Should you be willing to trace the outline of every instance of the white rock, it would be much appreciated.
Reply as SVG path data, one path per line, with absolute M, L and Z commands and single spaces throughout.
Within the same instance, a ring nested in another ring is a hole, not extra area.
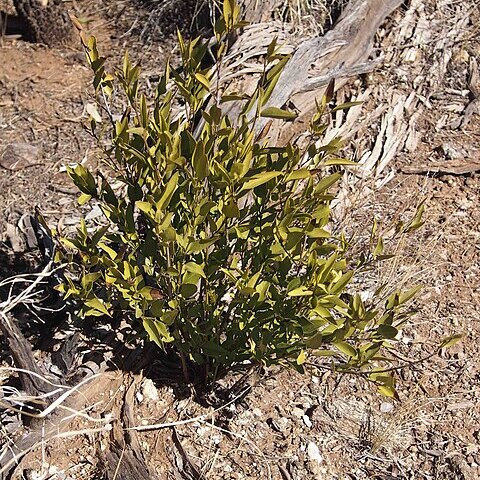
M 394 406 L 392 403 L 386 402 L 382 402 L 380 406 L 380 411 L 383 413 L 387 413 L 391 412 L 394 408 Z
M 144 379 L 142 383 L 142 393 L 145 398 L 150 401 L 158 401 L 159 399 L 158 391 L 153 382 L 151 379 Z
M 85 220 L 91 220 L 99 217 L 103 215 L 103 213 L 99 205 L 95 205 L 85 217 Z
M 320 453 L 318 446 L 313 442 L 309 442 L 307 448 L 307 454 L 310 461 L 320 463 L 318 464 L 323 463 L 323 458 L 321 454 Z
M 138 391 L 137 393 L 136 391 L 136 398 L 139 404 L 140 403 L 142 402 L 144 398 L 142 393 Z
M 301 409 L 297 407 L 293 407 L 291 411 L 292 415 L 296 417 L 301 418 L 303 417 L 304 413 L 303 409 Z
M 303 419 L 304 424 L 309 428 L 313 427 L 312 426 L 312 423 L 310 419 L 307 415 L 303 415 L 302 419 Z

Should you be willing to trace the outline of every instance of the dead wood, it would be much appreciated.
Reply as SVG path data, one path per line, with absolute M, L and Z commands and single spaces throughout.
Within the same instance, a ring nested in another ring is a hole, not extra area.
M 278 0 L 265 0 L 261 1 L 255 0 L 243 0 L 241 4 L 243 16 L 250 22 L 255 23 L 262 22 L 266 22 L 272 19 L 272 12 L 278 5 Z
M 415 166 L 406 166 L 401 168 L 401 173 L 412 174 L 439 174 L 464 175 L 474 173 L 480 171 L 480 161 L 457 161 L 445 162 L 438 164 Z
M 469 79 L 468 86 L 470 90 L 472 99 L 466 107 L 463 114 L 463 118 L 460 119 L 458 123 L 460 128 L 464 128 L 467 126 L 474 114 L 480 114 L 480 77 L 478 69 L 478 64 L 474 56 L 471 56 L 469 64 Z
M 28 396 L 37 396 L 52 391 L 55 387 L 51 384 L 41 379 L 46 376 L 40 367 L 34 357 L 30 342 L 26 339 L 20 329 L 11 315 L 7 313 L 0 320 L 0 330 L 6 340 L 15 364 L 16 368 L 20 369 L 19 376 L 22 388 Z
M 0 480 L 8 479 L 15 476 L 15 471 L 21 469 L 23 459 L 31 452 L 40 446 L 44 446 L 56 439 L 60 439 L 68 430 L 74 420 L 79 417 L 71 414 L 74 410 L 80 416 L 83 409 L 98 398 L 100 392 L 118 389 L 118 379 L 113 375 L 103 373 L 91 377 L 90 381 L 84 382 L 83 386 L 67 398 L 61 405 L 45 418 L 37 419 L 34 425 L 29 428 L 27 432 L 9 445 L 8 449 L 3 449 L 0 461 Z M 99 431 L 109 428 L 108 424 L 101 424 Z M 76 434 L 74 429 L 72 435 Z
M 133 416 L 133 407 L 135 399 L 135 392 L 143 377 L 139 376 L 131 380 L 124 396 L 122 404 L 120 422 L 116 422 L 111 433 L 112 438 L 102 462 L 102 468 L 105 480 L 129 480 L 133 479 L 146 480 L 154 480 L 157 478 L 149 469 L 142 452 L 143 450 L 138 439 L 138 435 L 136 431 L 128 429 L 134 426 L 135 422 Z
M 266 106 L 282 107 L 296 94 L 301 94 L 293 98 L 294 104 L 302 114 L 309 113 L 314 105 L 311 98 L 321 94 L 316 92 L 301 93 L 310 83 L 315 86 L 315 79 L 309 79 L 314 71 L 313 76 L 322 77 L 335 70 L 347 72 L 361 64 L 365 64 L 372 52 L 373 40 L 378 28 L 393 11 L 401 5 L 402 0 L 352 0 L 348 4 L 335 27 L 323 36 L 306 40 L 298 46 L 292 58 L 288 63 L 279 80 L 275 90 Z M 266 118 L 257 123 L 259 131 L 266 124 Z M 336 82 L 336 87 L 340 88 L 345 82 Z
M 255 63 L 255 59 L 265 54 L 269 43 L 275 38 L 283 53 L 291 53 L 292 57 L 283 71 L 272 95 L 265 107 L 274 106 L 280 108 L 292 100 L 301 117 L 310 114 L 315 104 L 313 98 L 323 96 L 324 87 L 333 78 L 337 79 L 335 86 L 338 91 L 350 77 L 371 71 L 382 62 L 381 58 L 368 61 L 371 55 L 374 37 L 379 27 L 392 12 L 401 5 L 402 0 L 351 0 L 345 8 L 334 28 L 322 36 L 307 39 L 297 44 L 296 40 L 288 37 L 280 25 L 263 23 L 253 24 L 242 31 L 225 59 L 225 65 L 221 65 L 219 83 L 222 89 L 229 83 L 228 90 L 240 90 L 247 93 L 252 90 L 262 69 L 261 63 Z M 250 20 L 263 21 L 265 12 L 262 2 L 245 1 L 247 12 L 246 18 Z M 277 119 L 270 130 L 269 137 L 273 142 L 281 136 L 281 131 L 291 131 L 291 125 Z M 231 102 L 222 107 L 232 120 L 238 117 L 243 104 L 239 102 Z M 262 118 L 256 122 L 255 128 L 259 133 L 265 126 L 269 119 Z M 201 128 L 201 123 L 197 129 L 197 134 Z
M 57 46 L 68 43 L 72 40 L 72 24 L 65 5 L 61 0 L 51 0 L 46 2 L 38 0 L 14 0 L 13 3 L 20 19 L 26 27 L 25 35 L 28 40 L 38 43 L 42 43 L 51 46 Z

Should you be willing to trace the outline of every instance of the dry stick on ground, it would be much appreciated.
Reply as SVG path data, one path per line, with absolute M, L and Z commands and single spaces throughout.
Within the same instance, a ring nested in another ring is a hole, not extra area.
M 24 371 L 19 373 L 20 380 L 23 390 L 30 396 L 36 396 L 42 393 L 47 393 L 52 390 L 52 386 L 40 378 L 44 375 L 33 355 L 31 344 L 25 338 L 11 315 L 1 313 L 0 329 L 6 341 L 13 358 L 15 365 Z M 26 371 L 33 372 L 40 376 L 34 376 L 29 373 L 25 373 Z
M 465 160 L 457 160 L 446 162 L 439 164 L 412 166 L 405 166 L 401 168 L 402 173 L 411 174 L 435 174 L 442 175 L 446 174 L 457 175 L 464 175 L 474 173 L 480 171 L 480 160 Z
M 58 378 L 53 383 L 39 365 L 34 356 L 31 345 L 21 331 L 11 313 L 18 305 L 31 303 L 35 301 L 37 289 L 43 280 L 55 271 L 51 269 L 53 263 L 49 262 L 46 266 L 27 287 L 16 296 L 11 295 L 4 301 L 0 303 L 0 330 L 6 341 L 18 372 L 22 388 L 26 394 L 24 403 L 29 403 L 31 398 L 39 401 L 31 402 L 37 405 L 43 404 L 44 410 L 39 413 L 31 413 L 25 409 L 24 414 L 32 419 L 29 424 L 29 432 L 17 440 L 12 448 L 0 452 L 0 479 L 8 477 L 18 461 L 36 445 L 42 442 L 46 437 L 50 437 L 58 432 L 66 417 L 71 416 L 73 410 L 65 409 L 60 412 L 56 412 L 57 408 L 64 403 L 73 404 L 66 402 L 68 398 L 78 387 L 62 387 L 62 382 Z M 1 284 L 5 287 L 9 284 L 19 283 L 28 280 L 28 276 L 4 280 Z

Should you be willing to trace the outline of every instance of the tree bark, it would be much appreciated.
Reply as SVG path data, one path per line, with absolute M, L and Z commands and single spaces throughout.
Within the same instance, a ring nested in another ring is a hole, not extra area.
M 72 38 L 72 24 L 65 6 L 61 0 L 13 0 L 14 5 L 18 15 L 25 25 L 25 36 L 27 40 L 52 46 L 56 46 L 68 43 Z

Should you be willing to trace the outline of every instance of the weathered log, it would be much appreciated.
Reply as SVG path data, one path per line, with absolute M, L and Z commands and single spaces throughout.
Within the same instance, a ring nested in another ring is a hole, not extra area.
M 133 407 L 135 399 L 135 391 L 139 384 L 142 378 L 140 376 L 132 380 L 124 396 L 121 411 L 121 423 L 116 422 L 111 432 L 111 441 L 108 446 L 108 450 L 103 456 L 101 463 L 101 469 L 106 480 L 129 480 L 134 479 L 145 480 L 150 479 L 154 480 L 158 477 L 150 471 L 143 455 L 137 432 L 128 428 L 135 426 L 133 415 Z
M 293 51 L 292 57 L 282 73 L 274 91 L 264 108 L 272 106 L 280 108 L 292 100 L 301 118 L 310 115 L 315 107 L 314 97 L 322 97 L 325 87 L 332 78 L 336 79 L 335 88 L 339 89 L 353 76 L 371 71 L 381 63 L 381 58 L 368 61 L 371 55 L 374 37 L 379 27 L 392 12 L 402 4 L 402 0 L 351 0 L 345 8 L 335 26 L 324 35 L 305 40 L 296 46 L 288 45 L 286 51 Z M 248 35 L 247 49 L 233 47 L 233 58 L 229 58 L 230 64 L 223 68 L 219 84 L 226 84 L 239 74 L 232 73 L 232 65 L 237 67 L 249 62 L 248 72 L 252 72 L 251 59 L 255 56 L 260 56 L 265 53 L 268 42 L 278 35 L 264 32 L 265 28 L 253 31 L 259 40 L 252 39 L 252 26 L 239 35 L 237 43 L 242 44 L 244 36 Z M 291 125 L 277 119 L 269 132 L 270 140 L 274 142 L 280 137 L 283 144 L 290 135 Z M 223 107 L 231 118 L 236 119 L 242 108 L 242 102 L 232 102 Z M 253 13 L 254 20 L 263 20 L 265 11 L 256 8 L 246 0 L 244 5 L 250 5 L 249 13 Z M 250 75 L 241 87 L 247 91 L 258 80 Z M 262 130 L 269 119 L 261 118 L 255 126 L 258 132 Z M 276 43 L 283 45 L 283 40 Z
M 356 67 L 365 63 L 371 55 L 374 37 L 379 27 L 392 12 L 402 4 L 402 0 L 352 0 L 346 7 L 334 28 L 322 36 L 306 40 L 298 46 L 292 58 L 288 63 L 280 78 L 276 88 L 266 107 L 271 106 L 282 107 L 291 99 L 302 115 L 309 114 L 314 106 L 313 97 L 322 95 L 324 90 L 313 92 L 304 92 L 306 86 L 316 81 L 308 77 L 326 76 L 329 72 L 343 69 L 345 73 L 350 69 L 355 72 Z M 345 80 L 336 82 L 336 89 L 340 88 L 345 84 Z M 261 119 L 258 126 L 259 131 L 265 124 L 267 119 Z M 279 121 L 276 126 L 279 131 L 283 127 Z
M 28 396 L 37 396 L 51 391 L 55 388 L 50 384 L 41 379 L 45 374 L 38 365 L 34 357 L 31 345 L 26 339 L 10 314 L 2 314 L 0 321 L 0 329 L 6 341 L 14 361 L 15 365 L 19 370 L 19 376 L 22 388 Z
M 15 8 L 19 17 L 26 27 L 25 38 L 30 41 L 37 43 L 42 43 L 51 46 L 58 46 L 67 43 L 72 40 L 72 24 L 64 3 L 60 0 L 13 0 Z
M 0 480 L 15 478 L 15 472 L 22 467 L 23 458 L 37 448 L 68 434 L 68 428 L 75 417 L 71 411 L 76 411 L 80 416 L 82 411 L 94 398 L 98 398 L 99 393 L 106 390 L 118 388 L 119 381 L 117 376 L 102 373 L 84 380 L 79 388 L 72 388 L 67 397 L 62 400 L 61 405 L 67 408 L 56 408 L 47 417 L 39 418 L 34 427 L 29 428 L 28 432 L 9 444 L 7 448 L 3 448 L 0 460 Z M 94 430 L 99 432 L 111 428 L 108 423 Z M 73 431 L 72 435 L 82 433 Z

